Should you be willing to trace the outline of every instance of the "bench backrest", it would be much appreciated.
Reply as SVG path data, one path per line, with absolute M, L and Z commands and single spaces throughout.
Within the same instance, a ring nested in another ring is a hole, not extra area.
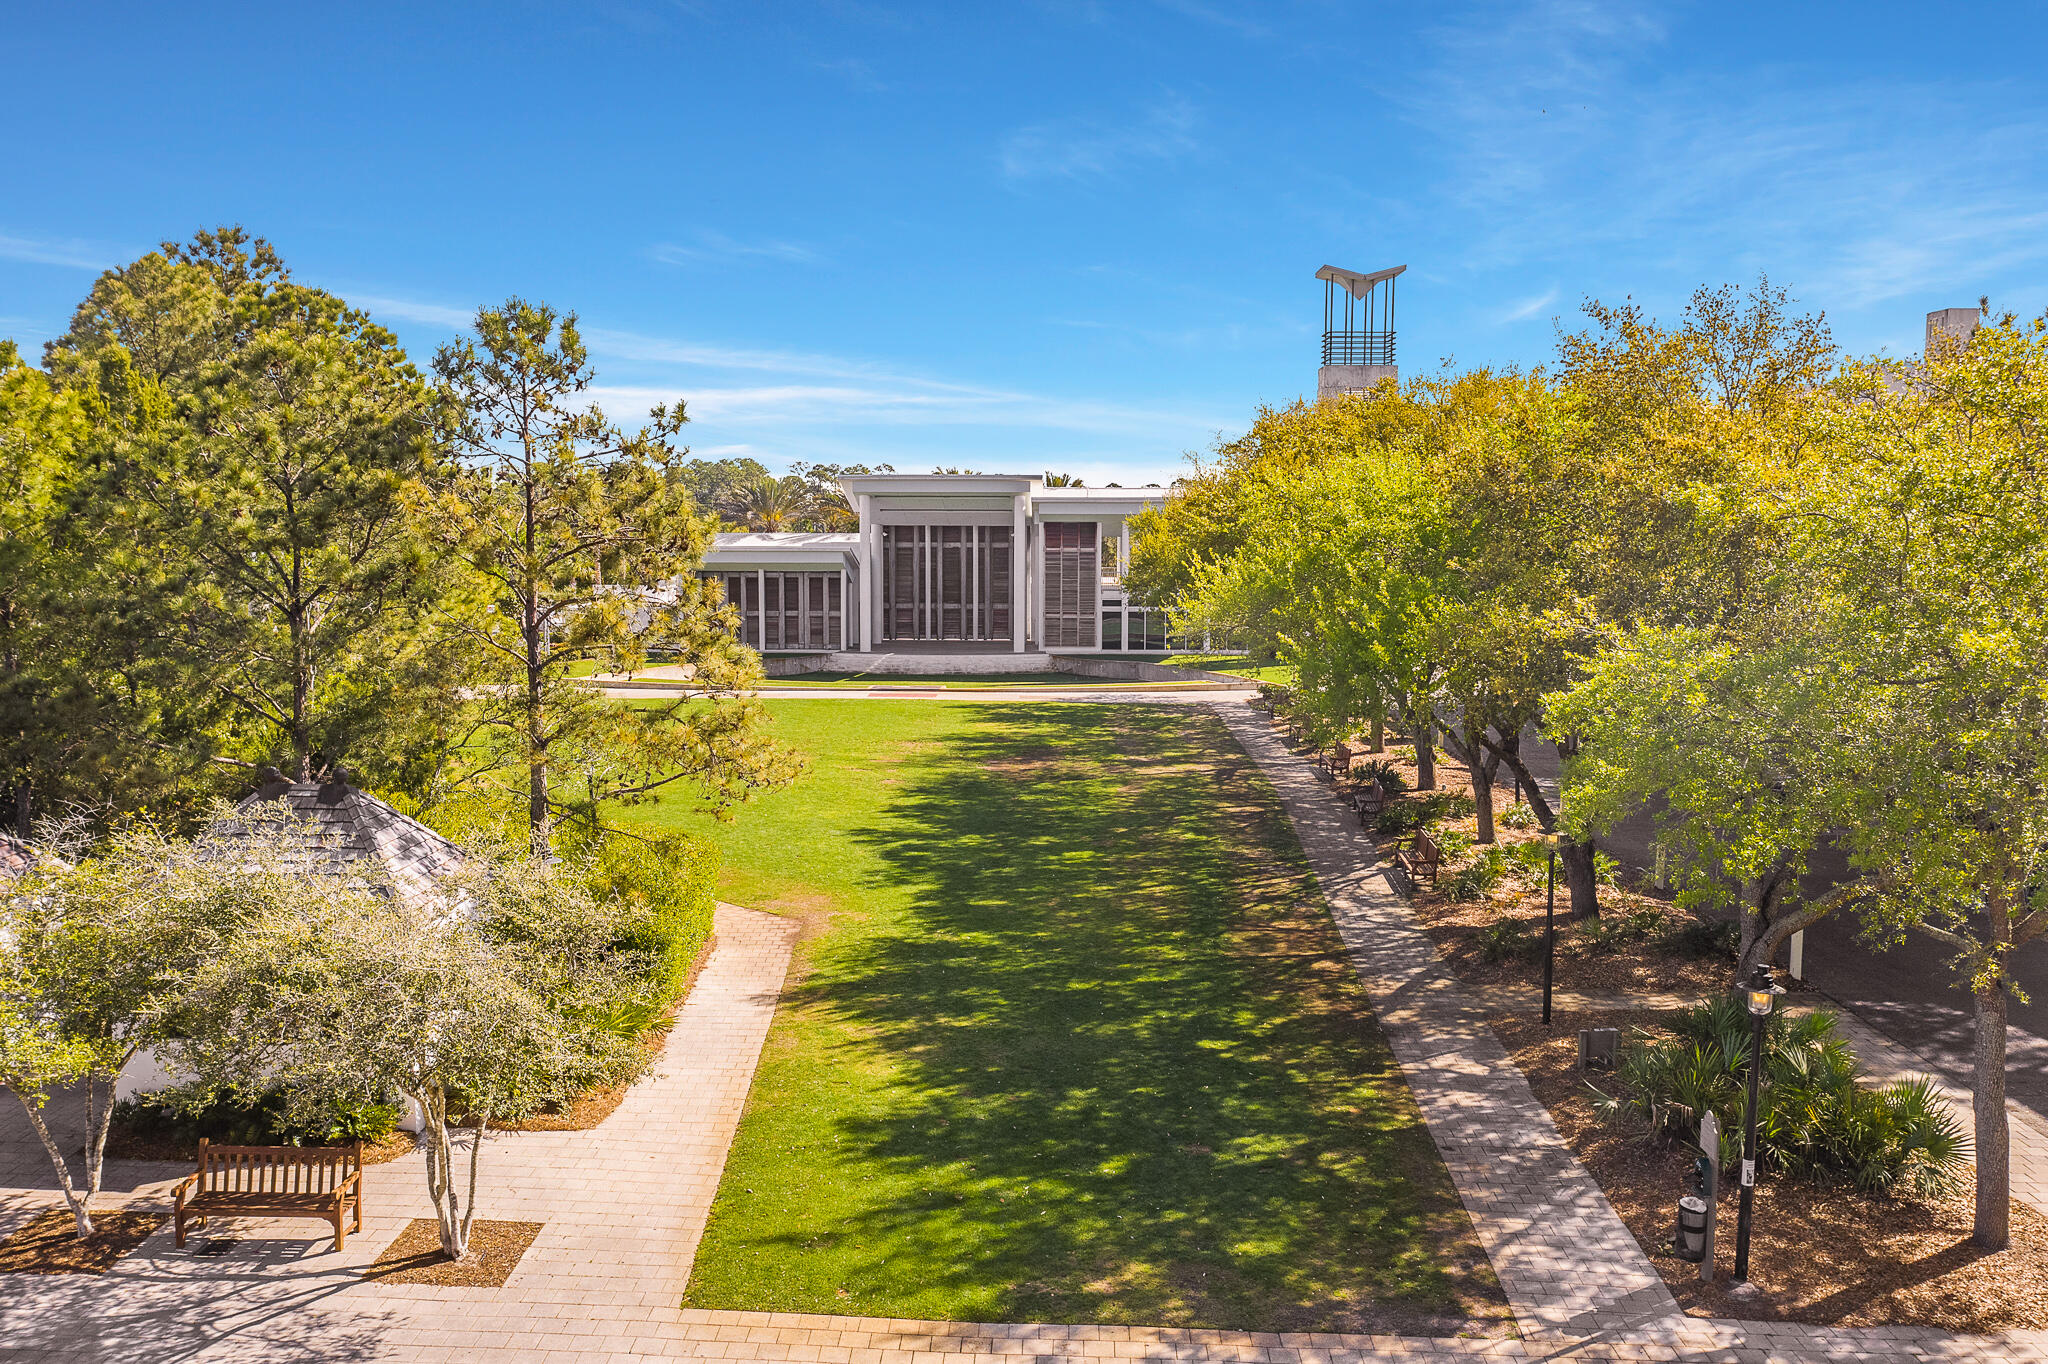
M 202 1137 L 198 1154 L 198 1192 L 224 1193 L 322 1194 L 334 1192 L 347 1176 L 362 1170 L 362 1150 L 360 1142 L 344 1147 L 287 1147 L 214 1145 Z
M 1442 852 L 1427 833 L 1418 831 L 1415 838 L 1415 856 L 1418 861 L 1429 864 L 1441 863 Z

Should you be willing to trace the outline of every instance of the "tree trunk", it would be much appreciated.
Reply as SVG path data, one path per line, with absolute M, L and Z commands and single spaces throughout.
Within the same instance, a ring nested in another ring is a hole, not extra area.
M 1414 725 L 1414 742 L 1417 771 L 1417 789 L 1421 791 L 1435 790 L 1436 784 L 1435 768 L 1433 715 L 1425 706 L 1416 717 Z
M 1581 840 L 1560 838 L 1559 854 L 1569 894 L 1569 918 L 1575 922 L 1598 917 L 1599 911 L 1594 856 L 1597 847 L 1592 839 Z
M 17 1089 L 16 1094 L 32 1126 L 53 1164 L 63 1196 L 74 1217 L 77 1235 L 81 1238 L 89 1236 L 95 1231 L 90 1215 L 89 1201 L 79 1197 L 72 1182 L 66 1159 L 43 1119 L 40 1109 Z
M 1974 990 L 1975 1016 L 1975 1080 L 1973 1106 L 1975 1133 L 1975 1208 L 1973 1242 L 1987 1250 L 2006 1248 L 2010 1238 L 2010 1153 L 2006 1093 L 2006 1050 L 2007 1004 L 2002 976 L 1994 973 Z M 1994 932 L 2002 931 L 2004 924 L 1994 924 Z
M 425 1124 L 427 1174 L 431 1199 L 434 1204 L 442 1250 L 452 1260 L 460 1260 L 467 1255 L 469 1222 L 465 1216 L 462 1197 L 456 1190 L 445 1090 L 433 1087 L 412 1096 L 420 1103 Z
M 1385 753 L 1385 718 L 1382 710 L 1376 710 L 1372 717 L 1371 739 L 1370 752 L 1377 754 Z
M 1496 842 L 1493 777 L 1494 765 L 1482 756 L 1483 751 L 1475 747 L 1473 754 L 1467 765 L 1471 783 L 1476 815 L 1476 843 L 1488 845 Z

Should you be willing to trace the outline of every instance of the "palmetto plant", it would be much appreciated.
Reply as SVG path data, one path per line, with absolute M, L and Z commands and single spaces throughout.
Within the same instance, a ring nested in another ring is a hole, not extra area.
M 1926 1077 L 1871 1088 L 1858 1083 L 1859 1064 L 1832 1014 L 1818 1011 L 1797 1017 L 1774 1016 L 1767 1025 L 1758 1107 L 1759 1154 L 1764 1164 L 1787 1174 L 1846 1182 L 1867 1191 L 1926 1199 L 1958 1188 L 1970 1161 L 1971 1145 L 1958 1120 Z M 1607 1121 L 1638 1121 L 1652 1140 L 1692 1142 L 1705 1112 L 1715 1112 L 1721 1124 L 1724 1168 L 1739 1159 L 1751 1020 L 1740 999 L 1730 996 L 1697 1006 L 1672 1020 L 1672 1038 L 1657 1038 L 1640 1029 L 1617 1063 L 1615 1094 L 1595 1089 L 1595 1107 Z
M 751 531 L 764 532 L 786 531 L 800 528 L 813 515 L 814 491 L 801 479 L 792 475 L 778 479 L 765 476 L 740 484 L 733 489 L 723 510 Z

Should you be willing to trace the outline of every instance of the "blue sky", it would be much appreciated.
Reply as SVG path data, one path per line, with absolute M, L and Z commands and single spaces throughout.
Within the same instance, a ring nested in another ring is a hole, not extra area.
M 739 4 L 591 0 L 583 4 L 117 7 L 8 4 L 0 47 L 12 124 L 0 203 L 0 329 L 32 353 L 63 325 L 96 271 L 201 226 L 235 221 L 274 240 L 298 275 L 368 308 L 425 361 L 475 307 L 517 293 L 581 313 L 614 416 L 682 395 L 698 454 L 1076 472 L 1092 482 L 1171 476 L 1184 454 L 1244 428 L 1257 406 L 1313 393 L 1324 262 L 1365 270 L 1405 262 L 1399 316 L 1402 368 L 1541 362 L 1588 294 L 1675 314 L 1693 285 L 1772 275 L 1858 351 L 1917 351 L 1923 313 L 1979 298 L 2031 315 L 2048 303 L 2048 10 L 2027 6 L 1363 5 L 1166 0 L 1121 3 Z

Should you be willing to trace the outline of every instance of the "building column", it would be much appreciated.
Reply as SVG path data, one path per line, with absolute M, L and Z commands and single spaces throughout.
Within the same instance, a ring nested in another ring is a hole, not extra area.
M 1029 609 L 1030 597 L 1026 577 L 1028 561 L 1026 550 L 1026 493 L 1013 496 L 1013 531 L 1011 545 L 1012 637 L 1013 653 L 1026 652 L 1026 613 Z
M 857 646 L 861 652 L 873 652 L 879 634 L 877 617 L 879 609 L 878 530 L 872 523 L 872 494 L 860 494 L 857 510 L 860 526 L 859 595 Z

